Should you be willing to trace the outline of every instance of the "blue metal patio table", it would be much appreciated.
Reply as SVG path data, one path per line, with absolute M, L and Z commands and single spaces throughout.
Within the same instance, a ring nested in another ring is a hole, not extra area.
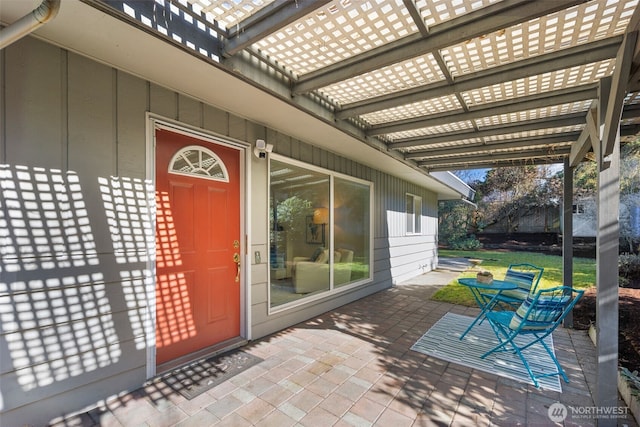
M 460 337 L 461 341 L 467 333 L 484 317 L 486 312 L 491 311 L 497 303 L 497 297 L 502 291 L 515 289 L 518 287 L 517 284 L 500 280 L 494 280 L 490 283 L 484 283 L 480 282 L 475 278 L 462 278 L 457 280 L 462 285 L 467 286 L 470 290 L 481 311 L 478 315 Z M 483 292 L 488 290 L 497 291 L 492 295 L 488 295 Z

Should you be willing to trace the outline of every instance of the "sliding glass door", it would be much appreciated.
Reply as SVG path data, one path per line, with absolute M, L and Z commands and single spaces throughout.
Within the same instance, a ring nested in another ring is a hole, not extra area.
M 291 304 L 308 297 L 334 291 L 351 284 L 360 283 L 371 279 L 371 183 L 347 177 L 292 161 L 272 159 L 270 163 L 270 234 L 269 251 L 270 307 L 276 307 Z

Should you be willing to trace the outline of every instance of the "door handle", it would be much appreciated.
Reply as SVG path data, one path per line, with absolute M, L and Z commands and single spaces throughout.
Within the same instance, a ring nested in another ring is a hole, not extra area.
M 240 270 L 241 270 L 240 257 L 238 253 L 234 253 L 233 257 L 233 261 L 236 263 L 237 267 L 237 271 L 235 279 L 235 282 L 239 282 Z

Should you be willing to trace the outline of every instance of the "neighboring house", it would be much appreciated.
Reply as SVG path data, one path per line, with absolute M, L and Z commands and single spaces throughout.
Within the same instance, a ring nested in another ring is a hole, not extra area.
M 482 227 L 482 233 L 551 233 L 560 231 L 560 211 L 558 207 L 553 205 L 541 206 L 528 209 L 527 214 L 514 216 L 510 221 L 505 218 L 495 223 Z M 503 202 L 494 202 L 498 204 Z
M 591 197 L 580 197 L 575 199 L 572 208 L 573 232 L 573 237 L 591 237 L 595 238 L 597 233 L 597 206 L 595 198 Z M 624 207 L 621 203 L 621 209 Z
M 562 205 L 548 205 L 531 209 L 524 215 L 515 217 L 511 222 L 505 219 L 483 228 L 481 232 L 489 234 L 496 233 L 562 233 Z M 597 205 L 595 197 L 591 196 L 576 197 L 572 206 L 573 230 L 573 236 L 595 238 L 597 233 Z M 621 237 L 625 238 L 627 236 L 637 239 L 640 235 L 640 193 L 631 195 L 622 195 L 620 203 L 620 215 Z
M 574 237 L 591 237 L 595 238 L 597 233 L 597 203 L 594 196 L 584 196 L 582 197 L 577 197 L 572 207 L 573 217 L 573 233 Z M 621 238 L 629 238 L 636 239 L 640 238 L 640 193 L 634 194 L 626 194 L 621 196 L 619 217 Z
M 121 70 L 131 61 L 148 61 L 112 51 L 98 60 L 29 35 L 1 51 L 0 233 L 0 424 L 6 426 L 38 425 L 125 390 L 133 390 L 165 370 L 209 352 L 236 347 L 435 268 L 437 264 L 437 201 L 470 195 L 470 189 L 444 172 L 437 180 L 373 149 L 351 148 L 352 155 L 339 154 L 336 148 L 350 139 L 339 132 L 327 130 L 324 147 L 284 133 L 270 119 L 275 104 L 265 105 L 264 122 L 238 116 L 238 103 L 257 104 L 268 95 L 251 88 L 253 98 L 229 97 L 210 103 L 206 87 L 216 81 L 202 80 L 199 62 L 180 52 L 164 59 L 168 66 L 192 67 L 193 74 L 175 74 L 168 84 L 161 70 L 135 75 Z M 203 88 L 198 98 L 177 89 L 192 83 Z M 227 83 L 220 77 L 221 92 Z

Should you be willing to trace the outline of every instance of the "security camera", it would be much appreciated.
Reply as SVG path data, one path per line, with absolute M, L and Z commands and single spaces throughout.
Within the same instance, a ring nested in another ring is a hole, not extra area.
M 273 144 L 267 144 L 264 140 L 260 139 L 259 139 L 257 140 L 256 141 L 256 145 L 254 148 L 254 153 L 256 157 L 260 159 L 264 159 L 267 157 L 267 153 L 268 153 L 272 152 L 273 148 Z

